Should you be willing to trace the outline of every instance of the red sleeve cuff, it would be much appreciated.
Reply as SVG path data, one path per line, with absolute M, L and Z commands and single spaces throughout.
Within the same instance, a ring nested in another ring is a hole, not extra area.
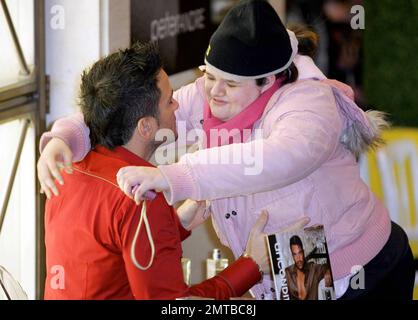
M 261 280 L 261 274 L 259 270 L 258 266 L 251 258 L 245 257 L 241 257 L 227 268 L 217 275 L 226 281 L 234 292 L 234 296 L 241 296 L 247 292 L 254 285 Z

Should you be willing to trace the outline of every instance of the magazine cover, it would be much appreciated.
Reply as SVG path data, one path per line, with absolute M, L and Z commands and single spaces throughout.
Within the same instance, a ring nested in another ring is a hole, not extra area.
M 333 284 L 332 274 L 324 229 L 322 225 L 315 226 L 293 231 L 267 235 L 272 272 L 276 290 L 276 299 L 281 300 L 335 300 L 335 290 Z

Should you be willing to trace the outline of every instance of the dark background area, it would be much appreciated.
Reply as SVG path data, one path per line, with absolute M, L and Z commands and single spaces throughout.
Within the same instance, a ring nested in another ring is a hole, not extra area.
M 418 127 L 418 46 L 418 0 L 410 0 L 394 1 L 390 0 L 365 0 L 366 22 L 364 45 L 364 88 L 368 105 L 374 108 L 388 112 L 394 125 Z

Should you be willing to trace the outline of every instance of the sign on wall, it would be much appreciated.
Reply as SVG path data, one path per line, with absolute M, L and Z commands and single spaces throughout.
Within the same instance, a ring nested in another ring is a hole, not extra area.
M 204 54 L 208 45 L 210 37 L 222 19 L 226 11 L 238 0 L 131 0 L 131 37 L 132 41 L 157 41 L 159 45 L 164 64 L 164 68 L 168 74 L 172 74 L 189 69 L 194 68 L 202 64 L 204 60 Z
M 131 37 L 132 41 L 157 41 L 162 55 L 166 72 L 171 74 L 199 66 L 203 63 L 204 53 L 206 49 L 211 35 L 214 28 L 210 19 L 210 0 L 154 0 L 150 1 L 146 0 L 132 0 L 131 5 Z

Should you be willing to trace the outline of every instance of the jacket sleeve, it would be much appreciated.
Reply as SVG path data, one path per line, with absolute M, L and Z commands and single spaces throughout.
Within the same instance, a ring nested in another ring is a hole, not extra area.
M 261 277 L 257 266 L 251 259 L 241 258 L 217 276 L 189 288 L 184 281 L 181 263 L 182 252 L 181 241 L 181 226 L 175 218 L 175 213 L 163 200 L 162 196 L 148 210 L 147 215 L 155 248 L 155 254 L 153 262 L 150 268 L 146 270 L 140 270 L 133 264 L 130 253 L 132 243 L 139 219 L 140 207 L 128 205 L 126 210 L 122 210 L 116 220 L 114 229 L 117 230 L 115 238 L 122 248 L 122 252 L 126 270 L 131 289 L 136 299 L 172 299 L 189 296 L 199 296 L 217 299 L 227 299 L 233 296 L 241 295 L 251 288 Z M 151 252 L 150 243 L 146 234 L 144 225 L 139 233 L 135 250 L 136 258 L 140 264 L 144 265 L 148 264 Z
M 81 112 L 77 113 L 57 120 L 54 124 L 50 132 L 46 132 L 41 136 L 40 143 L 40 153 L 44 149 L 47 143 L 53 138 L 59 138 L 63 140 L 70 148 L 73 153 L 73 162 L 77 162 L 82 160 L 87 154 L 90 151 L 91 147 L 89 135 L 90 132 L 89 129 L 84 122 L 83 116 Z
M 325 84 L 310 81 L 305 83 L 295 85 L 284 93 L 279 99 L 275 108 L 280 108 L 280 116 L 276 119 L 268 136 L 254 139 L 246 143 L 234 144 L 202 150 L 183 156 L 179 163 L 159 167 L 169 184 L 170 190 L 164 193 L 169 204 L 188 198 L 196 200 L 210 200 L 273 190 L 292 184 L 308 176 L 326 161 L 337 147 L 341 130 L 341 121 L 331 88 Z M 241 161 L 238 165 L 231 160 L 228 164 L 222 163 L 210 163 L 207 159 L 220 159 L 220 154 L 224 160 L 225 153 L 230 160 L 239 155 Z
M 204 83 L 203 77 L 200 77 L 192 83 L 182 87 L 174 92 L 173 98 L 179 103 L 179 107 L 176 111 L 176 119 L 178 128 L 185 126 L 187 132 L 194 129 L 196 126 L 200 126 L 198 122 L 202 119 L 199 119 L 194 116 L 199 112 L 196 111 L 202 111 L 201 113 L 203 116 L 203 111 L 204 95 L 203 91 Z

